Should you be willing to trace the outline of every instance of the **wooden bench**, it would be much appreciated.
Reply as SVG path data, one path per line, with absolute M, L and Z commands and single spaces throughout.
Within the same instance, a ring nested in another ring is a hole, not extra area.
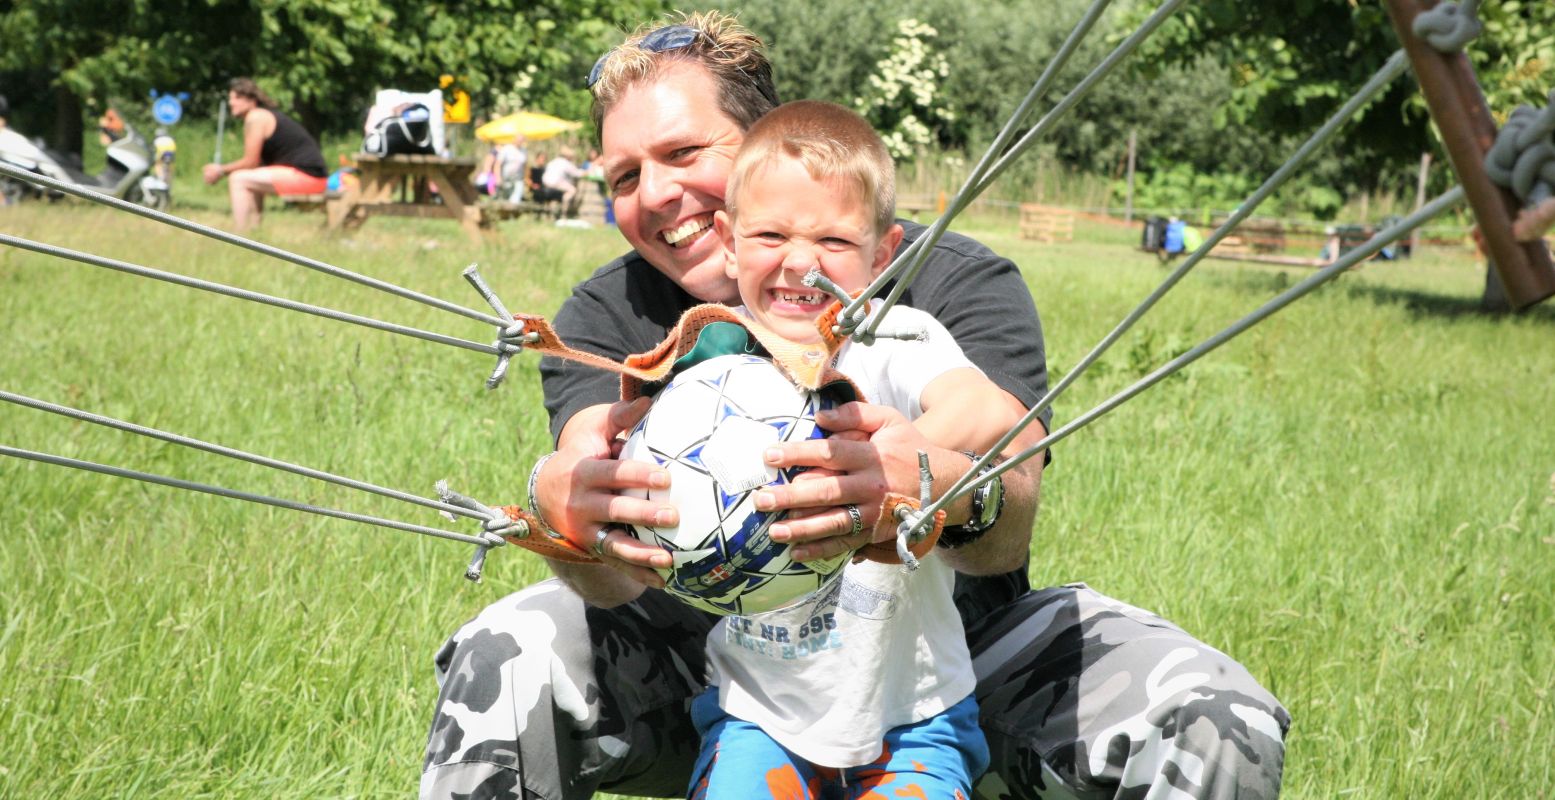
M 360 185 L 343 193 L 340 197 L 326 201 L 327 225 L 333 229 L 358 227 L 370 216 L 384 215 L 423 218 L 443 218 L 458 221 L 470 236 L 479 239 L 483 214 L 478 204 L 478 194 L 471 180 L 476 164 L 475 158 L 445 158 L 427 155 L 394 155 L 381 157 L 363 153 L 355 156 Z
M 322 194 L 294 195 L 279 195 L 278 198 L 281 202 L 283 209 L 305 212 L 325 212 L 327 207 L 327 201 L 341 196 L 341 192 L 331 192 Z
M 1022 238 L 1049 244 L 1072 241 L 1076 214 L 1072 210 L 1032 203 L 1023 203 L 1020 208 L 1020 234 Z
M 531 215 L 537 218 L 559 218 L 562 209 L 559 201 L 540 203 L 526 200 L 520 202 L 498 201 L 482 204 L 483 225 L 497 221 L 513 219 Z

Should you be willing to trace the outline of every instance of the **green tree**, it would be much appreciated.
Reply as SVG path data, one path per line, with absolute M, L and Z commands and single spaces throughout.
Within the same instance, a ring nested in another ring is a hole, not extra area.
M 661 0 L 484 0 L 468 3 L 397 0 L 175 0 L 126 4 L 97 0 L 23 0 L 0 11 L 0 73 L 42 85 L 58 106 L 55 144 L 79 152 L 83 106 L 94 112 L 116 99 L 145 97 L 150 88 L 190 90 L 198 95 L 195 111 L 213 109 L 231 75 L 252 75 L 315 132 L 348 130 L 358 124 L 375 89 L 393 86 L 411 89 L 436 87 L 441 74 L 457 75 L 479 105 L 508 90 L 521 74 L 528 75 L 529 95 L 556 113 L 579 116 L 587 107 L 583 78 L 594 58 L 619 37 L 617 30 L 649 18 L 664 9 Z

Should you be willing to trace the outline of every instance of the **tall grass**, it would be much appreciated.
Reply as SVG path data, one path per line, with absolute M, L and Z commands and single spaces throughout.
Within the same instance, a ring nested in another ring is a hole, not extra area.
M 1047 476 L 1030 569 L 1036 584 L 1083 580 L 1112 595 L 1162 613 L 1243 662 L 1292 709 L 1287 797 L 1541 797 L 1555 782 L 1548 727 L 1555 684 L 1555 439 L 1549 411 L 1555 313 L 1486 317 L 1475 310 L 1482 275 L 1473 265 L 1435 254 L 1414 262 L 1370 266 L 1295 306 L 1063 443 Z M 492 554 L 482 587 L 461 580 L 466 546 L 3 458 L 0 465 L 0 797 L 399 797 L 413 792 L 435 692 L 429 658 L 441 639 L 488 602 L 547 574 L 537 559 L 511 547 Z M 519 359 L 501 390 L 481 387 L 492 358 L 9 250 L 0 250 L 1 383 L 10 390 L 425 494 L 440 477 L 485 502 L 519 502 L 528 465 L 549 446 L 532 357 Z M 474 246 L 446 223 L 374 220 L 352 238 L 325 237 L 315 216 L 270 214 L 261 235 L 275 244 L 478 308 L 458 271 L 475 260 L 512 309 L 550 314 L 576 280 L 622 249 L 618 235 L 509 222 L 498 239 Z M 75 205 L 0 210 L 5 231 L 483 341 L 493 334 L 480 324 L 141 221 Z M 970 232 L 1021 262 L 1043 313 L 1049 362 L 1061 374 L 1164 276 L 1154 259 L 1128 250 L 1132 238 L 1081 227 L 1081 242 L 1045 247 L 1022 241 L 997 217 L 970 219 Z M 431 512 L 8 405 L 0 410 L 0 443 L 461 530 Z M 1297 271 L 1207 262 L 1058 405 L 1062 422 L 1303 276 Z M 219 223 L 222 207 L 196 217 Z

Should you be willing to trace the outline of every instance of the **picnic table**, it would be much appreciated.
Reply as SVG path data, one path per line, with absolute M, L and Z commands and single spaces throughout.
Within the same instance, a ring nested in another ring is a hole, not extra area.
M 359 181 L 358 186 L 326 201 L 327 223 L 331 229 L 359 227 L 368 217 L 380 215 L 425 218 L 443 218 L 456 220 L 473 237 L 480 237 L 481 212 L 477 202 L 477 192 L 471 178 L 476 166 L 475 158 L 445 158 L 428 155 L 401 155 L 379 156 L 358 153 L 355 157 Z

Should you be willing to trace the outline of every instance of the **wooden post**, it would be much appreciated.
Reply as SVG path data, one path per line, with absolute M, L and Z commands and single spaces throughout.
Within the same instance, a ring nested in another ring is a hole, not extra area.
M 1414 208 L 1417 213 L 1424 204 L 1428 180 L 1428 176 L 1432 158 L 1431 152 L 1427 151 L 1422 153 Z M 1418 254 L 1421 235 L 1420 228 L 1416 227 L 1411 233 L 1410 256 Z
M 1131 223 L 1133 218 L 1133 208 L 1135 181 L 1137 133 L 1136 129 L 1131 129 L 1128 141 L 1128 155 L 1126 191 L 1125 221 Z
M 1434 7 L 1437 0 L 1383 0 L 1394 27 L 1409 58 L 1434 121 L 1441 134 L 1452 165 L 1485 238 L 1491 266 L 1496 269 L 1512 308 L 1521 309 L 1555 295 L 1555 265 L 1551 261 L 1549 250 L 1543 243 L 1517 243 L 1510 228 L 1520 205 L 1513 195 L 1492 183 L 1484 168 L 1484 157 L 1494 142 L 1497 131 L 1469 61 L 1463 52 L 1443 54 L 1413 33 L 1413 23 L 1421 11 Z

